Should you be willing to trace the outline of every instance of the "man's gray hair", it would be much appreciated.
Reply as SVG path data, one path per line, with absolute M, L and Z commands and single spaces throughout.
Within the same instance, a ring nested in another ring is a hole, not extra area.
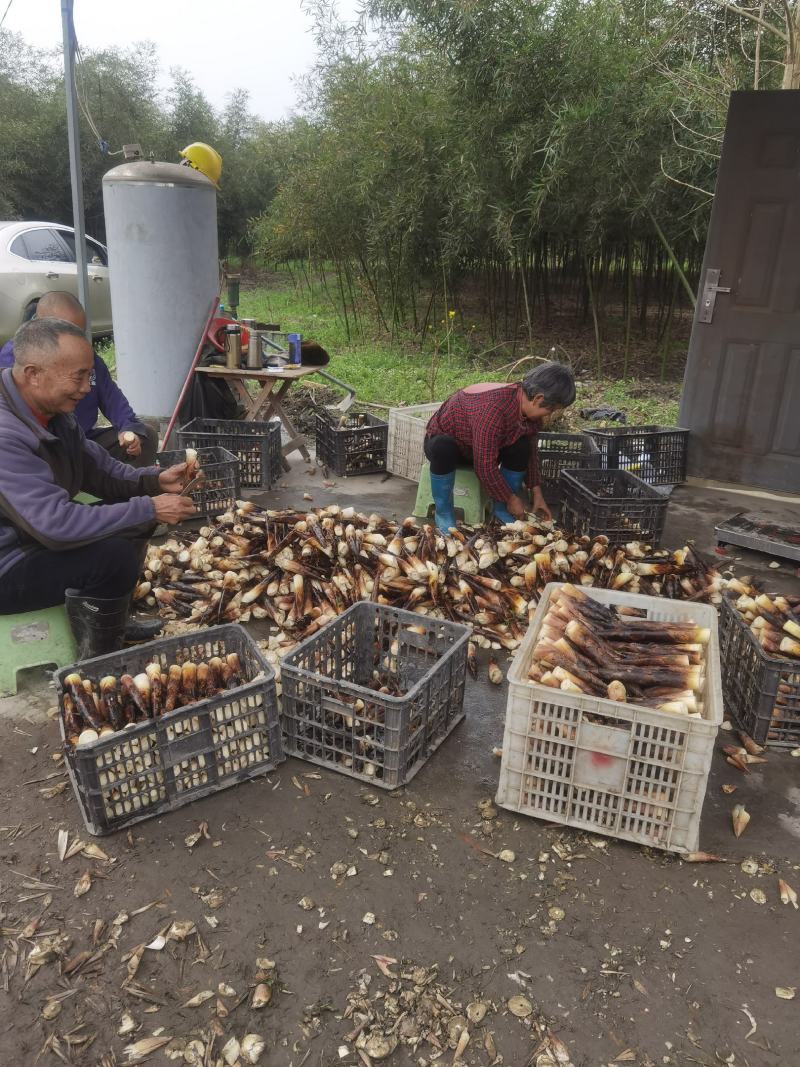
M 567 366 L 558 362 L 550 361 L 538 366 L 526 374 L 522 382 L 522 388 L 529 400 L 540 393 L 543 397 L 543 403 L 550 408 L 566 408 L 574 402 L 576 395 L 575 381 L 572 370 Z
M 13 339 L 15 366 L 22 367 L 32 364 L 39 364 L 56 354 L 62 336 L 78 337 L 88 343 L 85 332 L 70 322 L 53 318 L 33 319 L 19 327 Z

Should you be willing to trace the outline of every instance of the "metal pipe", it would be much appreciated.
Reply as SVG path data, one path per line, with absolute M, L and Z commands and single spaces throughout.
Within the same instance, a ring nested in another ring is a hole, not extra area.
M 185 397 L 204 349 L 208 331 L 216 314 L 219 302 L 219 292 L 212 301 L 210 309 L 204 325 L 196 351 L 171 417 L 163 439 L 162 450 L 167 450 L 169 440 Z
M 77 268 L 78 297 L 86 313 L 87 335 L 90 341 L 92 337 L 92 324 L 89 297 L 88 277 L 80 147 L 80 132 L 75 80 L 75 37 L 73 17 L 74 0 L 61 0 L 63 40 L 65 89 L 67 112 L 67 125 L 75 248 Z

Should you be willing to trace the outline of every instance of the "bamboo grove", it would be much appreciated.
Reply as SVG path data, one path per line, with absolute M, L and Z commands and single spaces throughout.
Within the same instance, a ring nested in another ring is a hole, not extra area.
M 379 329 L 425 336 L 452 311 L 484 325 L 489 336 L 524 345 L 556 318 L 594 333 L 597 369 L 601 371 L 602 339 L 616 329 L 625 374 L 634 346 L 645 340 L 666 352 L 675 321 L 688 322 L 702 258 L 729 93 L 737 89 L 775 89 L 800 86 L 800 0 L 733 4 L 723 0 L 367 0 L 359 23 L 341 24 L 334 0 L 302 0 L 316 27 L 319 61 L 303 80 L 297 114 L 284 122 L 266 123 L 249 112 L 247 95 L 232 85 L 228 106 L 217 113 L 184 71 L 172 71 L 168 90 L 158 90 L 158 55 L 150 44 L 85 53 L 79 67 L 79 96 L 112 149 L 137 140 L 147 156 L 172 160 L 187 141 L 201 139 L 217 145 L 225 160 L 225 182 L 219 201 L 221 249 L 228 255 L 255 252 L 272 263 L 288 263 L 298 278 L 319 278 L 338 307 L 349 335 Z M 58 52 L 35 51 L 16 35 L 0 30 L 0 217 L 71 221 L 62 76 Z M 92 235 L 103 238 L 101 175 L 119 160 L 103 153 L 84 122 L 82 127 L 87 225 Z
M 781 86 L 783 43 L 718 3 L 626 0 L 373 0 L 370 9 L 385 31 L 376 48 L 361 36 L 337 37 L 315 84 L 309 86 L 305 119 L 295 129 L 290 163 L 270 207 L 253 226 L 256 245 L 271 258 L 309 264 L 320 270 L 350 329 L 358 331 L 365 300 L 386 330 L 414 329 L 421 337 L 451 309 L 468 307 L 484 317 L 492 337 L 517 337 L 523 344 L 554 316 L 567 315 L 595 332 L 597 371 L 601 371 L 601 338 L 611 318 L 622 335 L 626 373 L 633 339 L 656 336 L 666 349 L 675 315 L 688 319 L 699 274 L 730 90 L 753 87 L 755 53 L 759 48 L 760 88 Z M 330 23 L 319 17 L 323 45 Z

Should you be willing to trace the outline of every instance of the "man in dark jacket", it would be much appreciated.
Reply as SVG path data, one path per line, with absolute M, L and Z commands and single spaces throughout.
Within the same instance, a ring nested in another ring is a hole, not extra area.
M 180 495 L 186 480 L 185 463 L 160 472 L 158 467 L 136 469 L 113 459 L 101 446 L 85 437 L 74 416 L 75 408 L 90 390 L 94 364 L 93 350 L 80 327 L 62 320 L 40 318 L 22 325 L 14 338 L 15 366 L 0 373 L 0 614 L 11 614 L 65 603 L 82 658 L 119 648 L 124 636 L 141 639 L 148 634 L 140 629 L 131 634 L 128 620 L 131 598 L 149 536 L 157 522 L 175 523 L 195 512 L 190 498 Z M 103 502 L 96 505 L 81 505 L 71 499 L 80 491 L 90 492 Z
M 88 394 L 75 407 L 75 418 L 87 438 L 95 441 L 116 459 L 136 467 L 146 467 L 154 464 L 158 445 L 158 433 L 138 419 L 125 396 L 113 380 L 103 359 L 94 354 L 94 380 Z M 37 305 L 35 318 L 58 318 L 72 323 L 86 332 L 86 315 L 80 302 L 68 292 L 54 291 L 43 295 Z M 14 343 L 11 339 L 0 350 L 0 369 L 14 366 Z M 101 427 L 96 425 L 99 413 L 105 416 L 111 426 Z

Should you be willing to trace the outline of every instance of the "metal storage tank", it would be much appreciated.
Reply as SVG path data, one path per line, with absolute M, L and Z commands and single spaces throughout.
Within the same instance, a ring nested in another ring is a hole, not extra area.
M 186 166 L 171 163 L 136 161 L 117 166 L 103 177 L 103 187 L 118 384 L 139 416 L 168 417 L 173 411 L 214 300 L 219 291 L 219 265 L 215 186 L 202 174 Z

